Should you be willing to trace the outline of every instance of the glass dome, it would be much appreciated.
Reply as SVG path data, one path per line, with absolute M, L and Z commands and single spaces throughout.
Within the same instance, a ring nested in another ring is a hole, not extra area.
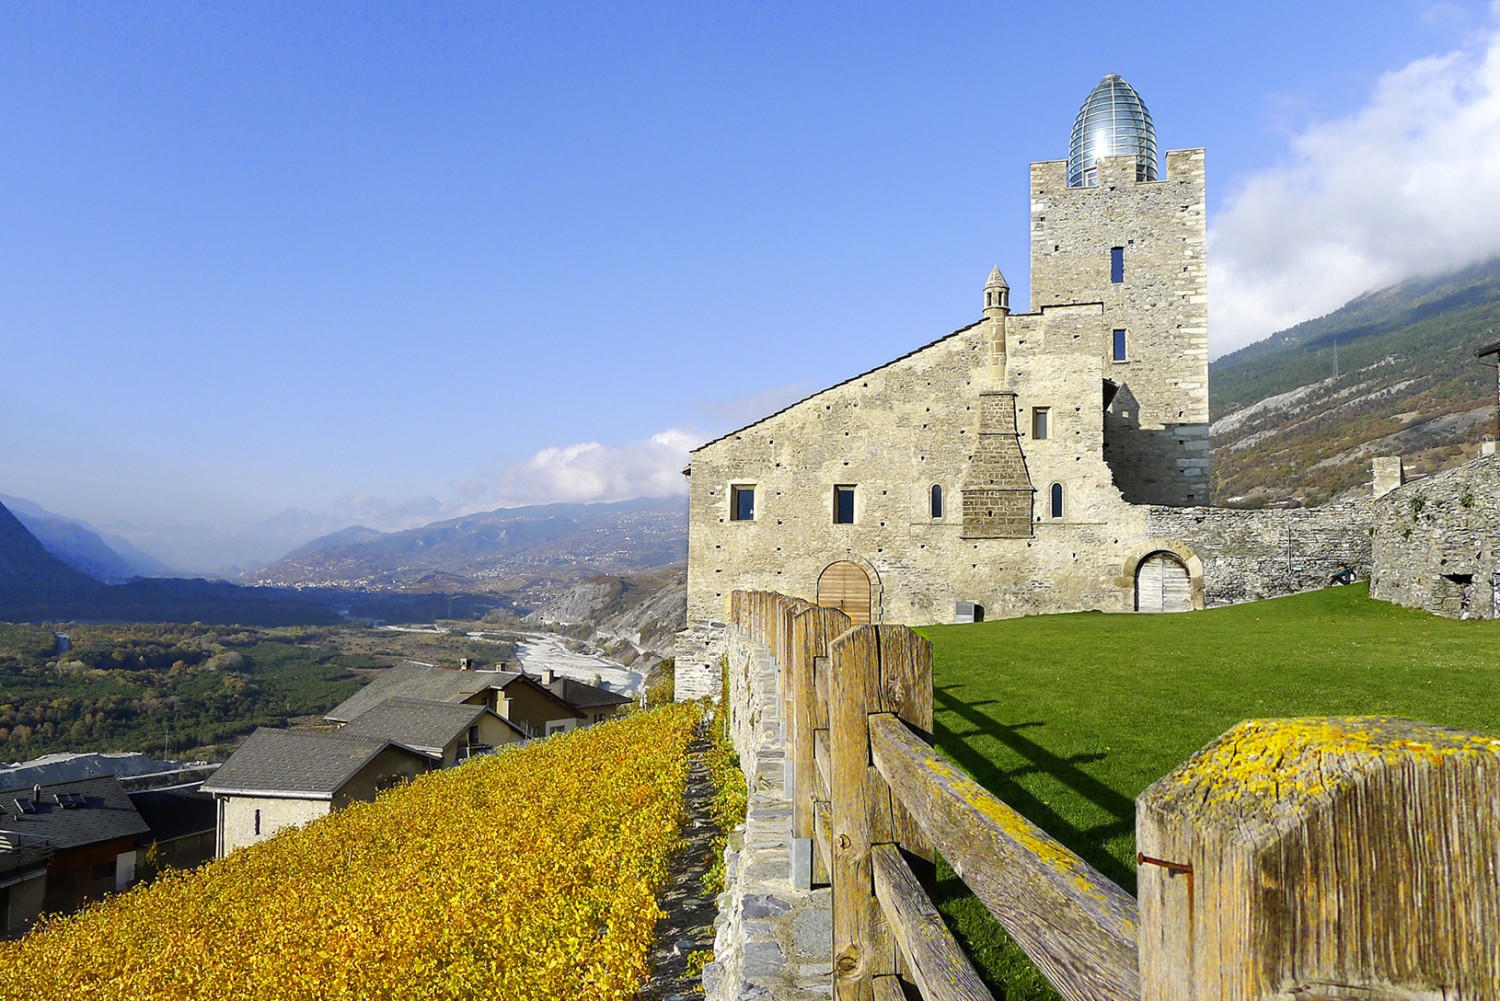
M 1097 184 L 1096 160 L 1103 156 L 1134 155 L 1137 159 L 1137 181 L 1153 181 L 1157 179 L 1157 152 L 1154 126 L 1146 106 L 1134 89 L 1116 73 L 1105 76 L 1089 95 L 1077 115 L 1071 134 L 1067 172 L 1068 187 L 1093 186 Z

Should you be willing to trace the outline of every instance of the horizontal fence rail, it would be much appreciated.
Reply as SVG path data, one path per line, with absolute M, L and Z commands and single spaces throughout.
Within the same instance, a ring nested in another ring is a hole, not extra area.
M 1277 998 L 1500 999 L 1500 738 L 1384 719 L 1285 720 L 1242 723 L 1151 787 L 1137 801 L 1141 902 L 952 765 L 932 748 L 933 698 L 930 645 L 903 625 L 852 625 L 843 613 L 774 593 L 734 591 L 730 621 L 776 655 L 787 746 L 786 788 L 793 804 L 792 882 L 801 886 L 832 884 L 833 988 L 836 1001 L 895 1001 L 911 990 L 932 1001 L 977 1001 L 993 997 L 922 888 L 938 851 L 1064 998 L 1074 1001 L 1243 1001 Z

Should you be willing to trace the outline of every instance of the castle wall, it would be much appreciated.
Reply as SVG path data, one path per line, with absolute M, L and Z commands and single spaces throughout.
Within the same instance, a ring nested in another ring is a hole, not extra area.
M 1500 618 L 1500 458 L 1486 456 L 1390 491 L 1374 501 L 1372 597 L 1450 617 Z
M 1031 173 L 1032 237 L 1031 299 L 1033 313 L 1050 304 L 1101 302 L 1110 328 L 1126 330 L 1126 359 L 1115 361 L 1112 338 L 1099 346 L 1105 376 L 1121 387 L 1106 416 L 1106 458 L 1127 501 L 1178 506 L 1206 504 L 1209 499 L 1207 337 L 1207 295 L 1204 151 L 1196 149 L 1167 152 L 1165 180 L 1138 183 L 1134 156 L 1100 158 L 1098 187 L 1067 188 L 1065 160 L 1033 163 Z M 1111 248 L 1121 248 L 1123 281 L 1111 281 Z
M 1317 508 L 1242 510 L 1200 507 L 1184 508 L 1150 507 L 1148 531 L 1154 538 L 1180 540 L 1202 561 L 1205 604 L 1210 606 L 1258 600 L 1327 586 L 1341 562 L 1347 562 L 1358 578 L 1370 575 L 1372 502 L 1361 500 L 1332 504 Z

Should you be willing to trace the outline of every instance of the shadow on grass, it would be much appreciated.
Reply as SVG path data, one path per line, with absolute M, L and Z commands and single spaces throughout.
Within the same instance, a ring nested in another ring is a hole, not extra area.
M 1103 844 L 1116 836 L 1134 833 L 1135 802 L 1083 771 L 1078 765 L 1100 761 L 1105 755 L 1095 753 L 1060 757 L 1018 732 L 1041 723 L 1004 724 L 977 710 L 986 702 L 966 703 L 953 692 L 961 686 L 942 686 L 933 691 L 937 707 L 974 727 L 961 736 L 940 721 L 935 723 L 935 744 L 979 783 L 1069 848 L 1115 883 L 1134 893 L 1135 872 L 1104 849 Z M 1078 827 L 1018 783 L 1020 776 L 1038 773 L 1049 775 L 1099 807 L 1113 819 L 1109 823 L 1085 829 Z M 973 748 L 965 738 L 980 734 L 994 738 L 1030 764 L 1019 768 L 1003 768 Z

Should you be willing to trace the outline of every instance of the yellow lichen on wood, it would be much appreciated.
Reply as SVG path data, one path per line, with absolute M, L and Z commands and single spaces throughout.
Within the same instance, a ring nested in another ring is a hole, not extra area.
M 1266 808 L 1282 800 L 1322 796 L 1338 785 L 1352 781 L 1352 772 L 1365 765 L 1394 764 L 1415 755 L 1435 767 L 1450 757 L 1483 754 L 1500 756 L 1500 737 L 1448 730 L 1387 716 L 1256 720 L 1241 723 L 1180 767 L 1170 778 L 1183 794 L 1199 799 L 1204 807 L 1262 804 Z M 1327 765 L 1337 759 L 1340 767 L 1330 772 Z

